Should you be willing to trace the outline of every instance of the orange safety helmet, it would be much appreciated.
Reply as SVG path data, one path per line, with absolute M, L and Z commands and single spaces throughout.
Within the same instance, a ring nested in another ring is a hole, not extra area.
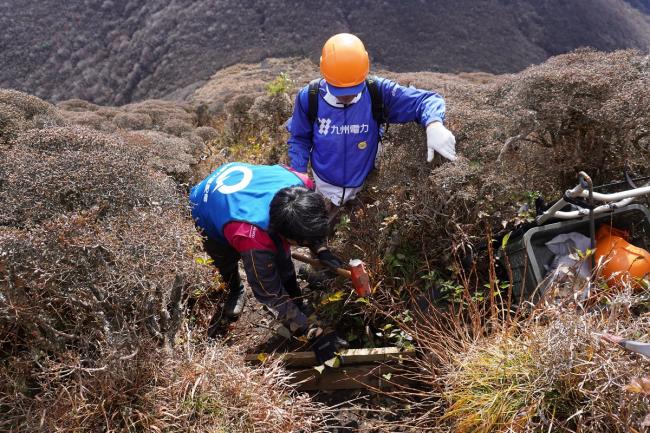
M 363 43 L 357 36 L 347 33 L 341 33 L 333 36 L 327 40 L 323 47 L 320 62 L 320 70 L 323 77 L 329 85 L 339 88 L 352 88 L 348 94 L 358 93 L 361 90 L 355 89 L 364 83 L 369 71 L 369 57 Z M 339 95 L 342 89 L 339 89 Z
M 619 283 L 631 283 L 636 286 L 635 279 L 643 278 L 650 275 L 650 253 L 643 249 L 630 244 L 626 239 L 628 236 L 627 232 L 614 228 L 604 223 L 599 229 L 596 236 L 596 245 L 595 258 L 597 263 L 603 263 L 602 268 L 602 275 L 607 279 L 610 286 Z

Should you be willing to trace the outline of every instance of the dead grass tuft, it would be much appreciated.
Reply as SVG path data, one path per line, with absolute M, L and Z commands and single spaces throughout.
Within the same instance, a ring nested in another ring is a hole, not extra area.
M 192 349 L 180 347 L 171 351 L 152 346 L 121 356 L 113 354 L 92 365 L 70 352 L 66 364 L 47 359 L 42 360 L 42 370 L 35 382 L 41 389 L 37 402 L 20 391 L 25 385 L 21 377 L 3 367 L 0 370 L 4 387 L 14 390 L 13 400 L 4 406 L 13 408 L 0 422 L 0 426 L 28 431 L 173 431 L 199 432 L 212 431 L 261 431 L 275 433 L 308 432 L 322 432 L 329 413 L 323 406 L 311 401 L 307 394 L 296 394 L 287 383 L 287 373 L 278 364 L 250 367 L 233 348 L 192 344 Z
M 411 379 L 411 384 L 388 394 L 403 402 L 407 408 L 401 421 L 391 425 L 418 429 L 436 427 L 431 431 L 450 432 L 531 432 L 552 431 L 615 432 L 642 431 L 650 400 L 647 394 L 632 392 L 627 385 L 648 375 L 649 359 L 600 340 L 600 333 L 609 332 L 631 339 L 646 339 L 650 318 L 648 311 L 649 290 L 634 293 L 631 287 L 618 292 L 600 291 L 581 303 L 572 295 L 551 301 L 545 300 L 526 316 L 509 308 L 506 294 L 501 295 L 490 289 L 485 297 L 473 296 L 479 291 L 473 278 L 468 278 L 461 287 L 459 300 L 443 308 L 420 301 L 413 321 L 401 320 L 403 308 L 395 304 L 391 316 L 403 330 L 414 338 L 422 354 L 415 364 L 406 368 L 403 375 Z

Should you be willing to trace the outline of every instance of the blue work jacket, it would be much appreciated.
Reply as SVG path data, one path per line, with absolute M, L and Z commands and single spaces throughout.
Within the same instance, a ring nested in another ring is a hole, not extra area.
M 308 86 L 301 89 L 297 95 L 293 114 L 288 124 L 288 129 L 291 135 L 288 141 L 291 167 L 298 172 L 306 172 L 309 160 L 313 170 L 320 179 L 330 184 L 341 187 L 360 187 L 374 167 L 380 139 L 380 127 L 373 118 L 371 97 L 367 87 L 363 90 L 360 98 L 356 103 L 341 107 L 330 105 L 323 97 L 327 93 L 325 80 L 320 81 L 317 118 L 311 125 L 308 118 Z M 445 112 L 444 99 L 437 93 L 400 85 L 388 79 L 377 78 L 379 87 L 389 123 L 402 123 L 417 121 L 424 126 L 435 121 L 443 121 Z

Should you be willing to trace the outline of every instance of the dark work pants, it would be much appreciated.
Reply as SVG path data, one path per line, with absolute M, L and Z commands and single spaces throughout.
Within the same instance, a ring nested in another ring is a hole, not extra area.
M 292 331 L 306 327 L 307 319 L 297 306 L 302 294 L 297 282 L 295 270 L 290 254 L 283 249 L 278 253 L 258 250 L 246 252 L 244 262 L 249 284 L 257 300 L 277 311 L 279 319 L 289 325 Z M 242 256 L 227 243 L 205 238 L 204 243 L 204 248 L 219 271 L 223 279 L 230 289 L 231 284 L 241 284 L 237 265 Z
M 241 258 L 239 253 L 227 243 L 217 241 L 208 238 L 204 238 L 204 249 L 213 261 L 214 266 L 217 267 L 223 280 L 229 289 L 234 286 L 239 286 L 241 283 L 238 270 L 238 263 Z

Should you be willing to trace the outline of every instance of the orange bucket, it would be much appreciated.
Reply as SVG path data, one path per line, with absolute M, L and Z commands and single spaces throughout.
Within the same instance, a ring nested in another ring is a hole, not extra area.
M 603 263 L 601 268 L 602 276 L 608 281 L 608 285 L 612 286 L 620 283 L 631 283 L 633 286 L 638 287 L 636 280 L 646 277 L 650 275 L 650 253 L 642 248 L 637 247 L 631 244 L 626 240 L 629 236 L 627 232 L 614 228 L 606 224 L 600 226 L 596 235 L 596 245 L 595 258 L 597 263 Z

